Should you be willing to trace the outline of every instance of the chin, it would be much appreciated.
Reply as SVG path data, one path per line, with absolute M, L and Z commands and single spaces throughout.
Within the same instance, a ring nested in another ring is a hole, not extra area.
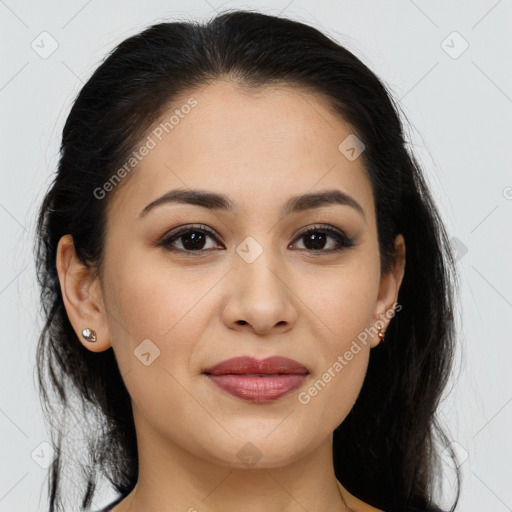
M 306 455 L 322 442 L 305 443 L 304 435 L 293 436 L 284 429 L 279 436 L 274 433 L 269 435 L 276 426 L 274 420 L 272 428 L 268 429 L 263 433 L 260 431 L 256 432 L 245 429 L 244 433 L 237 435 L 231 432 L 233 436 L 223 442 L 214 443 L 215 451 L 208 450 L 208 455 L 204 454 L 202 456 L 217 464 L 233 468 L 244 469 L 254 468 L 259 469 L 284 467 L 297 461 Z

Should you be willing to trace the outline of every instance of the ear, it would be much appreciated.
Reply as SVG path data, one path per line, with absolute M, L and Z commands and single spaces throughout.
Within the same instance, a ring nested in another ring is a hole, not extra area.
M 93 352 L 100 352 L 108 349 L 111 345 L 110 335 L 107 324 L 102 292 L 99 279 L 96 274 L 96 268 L 86 266 L 81 262 L 76 253 L 72 236 L 68 234 L 62 237 L 59 241 L 57 250 L 56 263 L 64 305 L 71 324 L 84 347 Z M 90 342 L 83 338 L 81 331 L 86 328 L 93 329 L 96 333 L 96 342 Z
M 375 310 L 374 325 L 377 330 L 381 329 L 385 331 L 394 315 L 396 305 L 399 291 L 405 271 L 405 242 L 401 233 L 395 237 L 394 266 L 388 273 L 382 275 L 380 284 L 379 293 Z M 378 336 L 373 336 L 371 344 L 372 349 L 380 343 Z M 400 305 L 397 310 L 401 309 Z

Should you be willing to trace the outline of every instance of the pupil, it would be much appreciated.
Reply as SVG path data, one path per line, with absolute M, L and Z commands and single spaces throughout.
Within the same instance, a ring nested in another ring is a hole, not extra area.
M 203 233 L 195 232 L 183 235 L 183 245 L 185 249 L 194 250 L 201 250 L 204 245 L 205 238 Z M 197 244 L 199 240 L 199 248 Z M 188 242 L 191 241 L 191 243 Z
M 306 235 L 306 240 L 311 240 L 314 242 L 311 244 L 305 243 L 305 247 L 313 249 L 319 250 L 317 249 L 322 249 L 322 247 L 325 242 L 325 238 L 326 236 L 323 232 L 319 235 L 314 233 L 311 233 Z M 310 245 L 310 247 L 307 246 Z

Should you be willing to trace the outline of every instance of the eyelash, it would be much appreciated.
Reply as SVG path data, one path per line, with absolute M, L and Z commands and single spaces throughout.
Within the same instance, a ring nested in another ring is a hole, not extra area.
M 310 233 L 320 232 L 328 235 L 337 242 L 338 247 L 331 249 L 321 249 L 317 250 L 299 249 L 310 253 L 315 256 L 326 255 L 339 252 L 345 249 L 351 248 L 357 245 L 352 238 L 349 237 L 342 232 L 327 226 L 316 225 L 306 229 L 297 235 L 292 243 L 298 241 Z M 184 235 L 190 233 L 203 233 L 210 236 L 218 242 L 217 238 L 213 232 L 204 225 L 192 226 L 188 225 L 181 228 L 170 235 L 165 237 L 156 245 L 165 247 L 168 251 L 186 253 L 193 255 L 206 252 L 212 249 L 187 250 L 174 247 L 171 244 Z

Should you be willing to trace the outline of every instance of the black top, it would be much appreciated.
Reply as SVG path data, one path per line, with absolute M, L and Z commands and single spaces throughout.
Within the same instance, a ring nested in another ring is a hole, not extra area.
M 121 495 L 113 502 L 106 507 L 98 511 L 99 512 L 107 512 L 111 511 L 114 506 L 124 499 L 125 495 Z M 430 508 L 423 511 L 426 512 L 445 512 L 438 508 Z M 409 509 L 401 512 L 414 512 Z M 395 511 L 393 512 L 397 512 L 399 511 Z

